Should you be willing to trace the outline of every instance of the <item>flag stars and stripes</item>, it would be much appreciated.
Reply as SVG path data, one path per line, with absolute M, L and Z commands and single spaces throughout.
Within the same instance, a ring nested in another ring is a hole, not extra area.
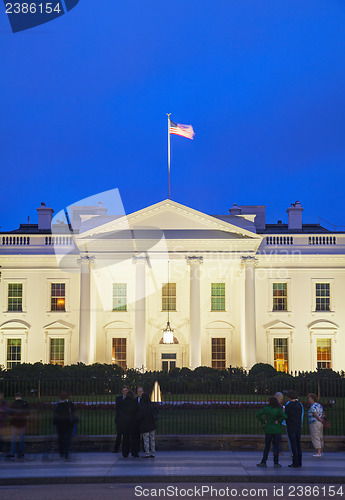
M 182 136 L 193 140 L 193 138 L 195 134 L 192 125 L 176 124 L 170 120 L 169 121 L 169 133 L 172 134 Z

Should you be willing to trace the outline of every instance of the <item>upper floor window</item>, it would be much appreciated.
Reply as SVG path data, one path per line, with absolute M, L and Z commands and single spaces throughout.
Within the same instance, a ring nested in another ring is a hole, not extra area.
M 127 284 L 125 283 L 114 283 L 113 286 L 113 311 L 127 311 Z
M 226 367 L 226 345 L 225 343 L 226 339 L 224 338 L 212 338 L 211 341 L 212 342 L 211 347 L 212 351 L 211 354 L 212 368 L 219 369 L 225 369 Z
M 11 369 L 12 367 L 21 363 L 21 339 L 12 339 L 8 338 L 7 341 L 7 369 Z
M 288 309 L 287 283 L 279 282 L 277 283 L 273 283 L 273 311 L 287 311 Z
M 328 368 L 332 368 L 332 360 L 331 343 L 331 339 L 329 338 L 327 339 L 317 339 L 317 368 L 323 369 Z
M 225 311 L 225 283 L 211 283 L 211 311 Z
M 315 283 L 316 301 L 315 310 L 318 311 L 330 311 L 330 283 Z
M 66 288 L 65 283 L 51 283 L 51 311 L 65 311 L 66 293 Z
M 18 311 L 18 312 L 23 310 L 23 284 L 21 283 L 9 283 L 8 286 L 8 311 Z
M 168 284 L 163 284 L 162 289 L 162 311 L 176 311 L 176 283 L 166 283 Z

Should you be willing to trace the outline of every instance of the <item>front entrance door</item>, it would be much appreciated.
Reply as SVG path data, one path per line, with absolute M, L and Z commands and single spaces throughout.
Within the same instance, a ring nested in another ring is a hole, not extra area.
M 176 353 L 162 353 L 161 357 L 162 359 L 162 370 L 165 371 L 169 371 L 175 368 L 176 366 Z

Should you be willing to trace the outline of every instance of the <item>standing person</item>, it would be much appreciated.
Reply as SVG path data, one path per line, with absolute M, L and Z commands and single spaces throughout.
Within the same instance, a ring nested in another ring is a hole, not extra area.
M 312 393 L 307 395 L 309 405 L 311 405 L 308 412 L 308 421 L 310 429 L 312 443 L 316 452 L 313 456 L 316 457 L 321 457 L 323 453 L 324 442 L 323 439 L 323 424 L 322 420 L 323 414 L 323 408 L 319 402 L 316 394 Z
M 281 409 L 284 411 L 284 407 L 283 405 L 284 401 L 284 397 L 282 393 L 280 392 L 276 392 L 274 395 L 275 399 L 276 398 Z M 282 440 L 281 434 L 280 433 L 279 444 L 279 449 L 281 450 L 281 446 Z M 286 421 L 284 420 L 282 423 L 282 425 L 286 425 Z M 280 450 L 279 455 L 280 457 L 282 454 L 282 452 Z
M 138 386 L 137 391 L 137 396 L 138 412 L 140 407 L 142 399 L 142 394 L 143 396 L 144 391 L 142 386 Z M 143 441 L 140 434 L 139 427 L 138 428 L 137 439 L 138 443 L 137 447 L 139 452 L 144 449 Z
M 285 407 L 285 412 L 287 416 L 287 430 L 289 439 L 291 444 L 292 452 L 292 464 L 289 464 L 289 467 L 293 467 L 297 468 L 302 466 L 301 434 L 301 430 L 303 418 L 303 405 L 298 400 L 298 392 L 291 390 L 286 394 L 289 400 Z
M 54 411 L 53 425 L 55 425 L 57 431 L 60 457 L 66 460 L 69 458 L 69 454 L 74 426 L 77 424 L 78 420 L 75 414 L 75 408 L 72 402 L 68 400 L 69 395 L 66 391 L 62 391 L 59 397 L 59 401 L 56 405 Z
M 256 417 L 261 423 L 265 425 L 265 446 L 263 456 L 261 462 L 256 466 L 261 467 L 267 467 L 267 460 L 271 444 L 273 441 L 274 461 L 274 468 L 280 468 L 279 459 L 279 447 L 281 435 L 281 424 L 286 418 L 286 414 L 284 413 L 275 397 L 270 397 L 268 406 L 261 409 L 256 415 Z
M 11 445 L 10 452 L 7 458 L 14 458 L 15 456 L 17 444 L 17 437 L 19 437 L 19 443 L 18 458 L 24 458 L 24 443 L 27 418 L 30 412 L 30 407 L 28 403 L 22 399 L 21 393 L 15 393 L 15 400 L 10 406 L 11 430 Z
M 123 403 L 126 397 L 128 390 L 128 386 L 124 385 L 122 388 L 122 394 L 116 397 L 116 414 L 115 418 L 116 430 L 116 439 L 112 453 L 117 453 L 120 447 L 123 435 L 123 429 L 125 421 L 123 411 Z
M 158 411 L 155 405 L 151 402 L 150 397 L 147 393 L 143 393 L 142 396 L 138 416 L 140 433 L 143 439 L 144 443 L 144 451 L 145 453 L 144 458 L 155 458 L 155 438 L 156 420 L 158 415 Z
M 137 400 L 138 406 L 139 406 L 141 402 L 141 398 L 144 392 L 142 385 L 141 387 L 140 385 L 137 389 Z
M 4 394 L 0 392 L 0 456 L 2 453 L 4 441 L 5 428 L 7 423 L 7 419 L 9 411 L 9 407 L 7 403 L 4 399 Z
M 137 437 L 138 431 L 138 423 L 137 419 L 138 413 L 138 405 L 133 393 L 130 389 L 129 391 L 128 389 L 126 397 L 123 402 L 122 409 L 124 417 L 123 435 L 122 454 L 123 457 L 128 457 L 130 451 L 133 457 L 139 457 L 138 451 L 138 441 Z

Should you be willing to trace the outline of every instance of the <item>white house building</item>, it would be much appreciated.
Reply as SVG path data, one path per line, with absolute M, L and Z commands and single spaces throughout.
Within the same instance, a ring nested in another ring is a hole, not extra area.
M 9 368 L 18 363 L 33 362 L 68 364 L 80 362 L 117 363 L 123 367 L 156 370 L 205 365 L 220 368 L 238 365 L 248 369 L 257 362 L 271 363 L 279 370 L 313 370 L 319 367 L 345 370 L 345 233 L 329 230 L 318 224 L 302 224 L 302 206 L 297 202 L 287 209 L 289 223 L 265 224 L 265 206 L 233 206 L 226 215 L 207 215 L 169 199 L 125 216 L 110 216 L 101 203 L 95 207 L 72 207 L 67 222 L 52 220 L 53 210 L 42 204 L 38 209 L 38 224 L 21 224 L 18 230 L 0 233 L 0 364 Z

